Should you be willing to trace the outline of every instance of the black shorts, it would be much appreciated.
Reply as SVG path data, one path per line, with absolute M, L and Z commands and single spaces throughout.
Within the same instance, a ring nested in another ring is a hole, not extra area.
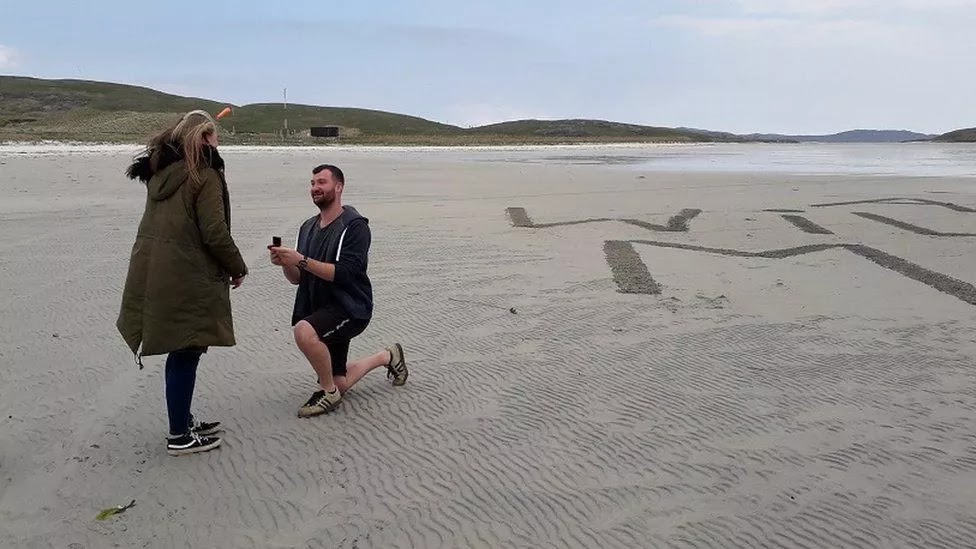
M 335 376 L 345 376 L 350 342 L 353 338 L 361 334 L 369 324 L 369 320 L 350 318 L 341 307 L 327 307 L 318 310 L 301 320 L 305 320 L 313 327 L 320 338 L 328 347 L 331 358 L 333 374 Z

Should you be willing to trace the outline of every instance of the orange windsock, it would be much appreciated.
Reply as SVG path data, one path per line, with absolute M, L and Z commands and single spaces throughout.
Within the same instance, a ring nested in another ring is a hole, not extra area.
M 228 106 L 218 113 L 215 118 L 219 120 L 224 117 L 229 115 L 232 114 L 232 107 Z

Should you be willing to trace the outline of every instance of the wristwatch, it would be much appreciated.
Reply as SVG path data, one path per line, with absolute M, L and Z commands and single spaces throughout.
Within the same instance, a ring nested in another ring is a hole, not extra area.
M 303 271 L 307 268 L 308 263 L 308 259 L 307 256 L 303 256 L 303 259 L 298 262 L 297 266 L 298 268 Z

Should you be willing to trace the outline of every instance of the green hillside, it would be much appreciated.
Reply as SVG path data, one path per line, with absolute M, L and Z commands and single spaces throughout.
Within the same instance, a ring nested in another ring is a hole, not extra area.
M 471 133 L 516 136 L 557 137 L 579 138 L 600 137 L 611 137 L 631 139 L 650 138 L 684 141 L 714 141 L 718 139 L 698 133 L 667 128 L 636 125 L 598 120 L 570 119 L 549 121 L 539 120 L 522 120 L 499 123 L 470 129 Z
M 511 144 L 634 141 L 672 141 L 685 142 L 738 140 L 732 136 L 707 135 L 691 130 L 653 127 L 596 120 L 523 120 L 466 129 L 413 116 L 368 109 L 288 104 L 286 109 L 281 103 L 264 103 L 239 106 L 201 98 L 184 97 L 137 86 L 80 80 L 50 80 L 12 76 L 0 76 L 0 140 L 59 140 L 125 142 L 142 142 L 153 132 L 171 123 L 186 111 L 200 108 L 216 113 L 229 104 L 234 110 L 233 115 L 221 121 L 223 143 L 320 143 L 328 140 L 310 137 L 309 128 L 315 126 L 339 126 L 342 143 L 455 145 L 462 144 Z
M 967 128 L 965 129 L 961 129 L 948 132 L 932 139 L 933 141 L 940 142 L 963 142 L 967 143 L 972 142 L 976 142 L 976 128 Z
M 105 111 L 159 112 L 177 112 L 191 110 L 195 108 L 214 109 L 223 108 L 223 104 L 203 99 L 177 96 L 142 87 L 122 84 L 76 80 L 48 80 L 24 77 L 0 76 L 0 115 L 14 114 L 39 115 L 63 112 L 81 108 Z
M 283 127 L 286 118 L 290 129 L 304 130 L 310 127 L 331 125 L 358 130 L 359 134 L 372 135 L 394 134 L 399 135 L 418 135 L 451 134 L 461 132 L 461 128 L 416 117 L 380 111 L 353 108 L 325 107 L 289 104 L 285 109 L 281 103 L 274 104 L 253 104 L 237 108 L 226 123 L 241 131 L 256 133 L 273 133 Z

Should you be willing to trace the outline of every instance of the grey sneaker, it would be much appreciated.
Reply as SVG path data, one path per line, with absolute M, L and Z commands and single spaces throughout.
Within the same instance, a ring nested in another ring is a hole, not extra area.
M 388 370 L 387 377 L 391 379 L 394 386 L 401 386 L 406 383 L 408 376 L 408 371 L 404 354 L 401 344 L 397 343 L 387 349 L 391 356 L 391 360 L 387 365 Z
M 323 390 L 316 391 L 310 398 L 298 411 L 298 417 L 311 417 L 330 412 L 336 409 L 341 402 L 342 398 L 340 391 L 337 389 L 334 393 L 329 393 Z

